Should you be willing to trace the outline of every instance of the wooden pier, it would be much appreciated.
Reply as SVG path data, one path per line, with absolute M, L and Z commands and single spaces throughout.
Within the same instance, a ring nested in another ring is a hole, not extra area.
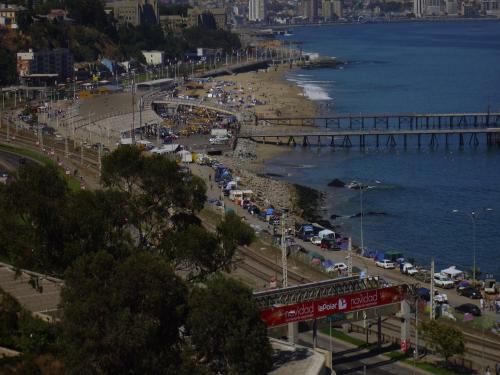
M 406 147 L 410 143 L 409 138 L 415 139 L 414 143 L 419 147 L 426 143 L 431 147 L 441 144 L 449 145 L 455 137 L 459 146 L 470 145 L 479 145 L 483 137 L 487 145 L 500 144 L 500 113 L 487 113 L 435 114 L 364 115 L 340 116 L 313 118 L 257 118 L 256 124 L 251 131 L 245 132 L 243 128 L 238 137 L 250 139 L 256 142 L 283 145 L 350 147 L 357 145 L 364 147 L 368 145 L 393 147 L 401 144 Z M 267 125 L 274 125 L 273 130 L 266 130 Z M 280 130 L 275 128 L 283 126 Z
M 340 115 L 324 117 L 293 117 L 255 118 L 255 125 L 292 126 L 306 126 L 318 128 L 337 130 L 393 130 L 446 129 L 489 127 L 495 127 L 500 126 L 500 112 L 479 112 L 477 113 L 428 114 L 383 114 L 361 115 Z

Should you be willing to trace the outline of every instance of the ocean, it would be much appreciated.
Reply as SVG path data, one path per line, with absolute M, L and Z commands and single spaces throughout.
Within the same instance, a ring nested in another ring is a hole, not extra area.
M 443 141 L 436 147 L 410 145 L 405 149 L 400 146 L 394 148 L 369 146 L 362 150 L 358 147 L 347 149 L 325 147 L 297 148 L 268 162 L 266 171 L 282 175 L 286 180 L 322 190 L 327 194 L 321 213 L 327 218 L 341 216 L 330 220 L 345 234 L 351 235 L 356 243 L 360 243 L 361 225 L 357 215 L 363 202 L 363 236 L 365 248 L 375 251 L 399 250 L 419 264 L 429 267 L 431 258 L 435 257 L 437 270 L 453 265 L 468 272 L 472 267 L 474 250 L 472 212 L 476 212 L 476 262 L 482 273 L 493 273 L 500 279 L 500 147 L 487 147 L 483 138 L 479 147 L 468 146 L 459 147 L 456 139 L 446 147 Z M 298 41 L 303 51 L 336 57 L 347 63 L 339 69 L 292 70 L 286 78 L 302 88 L 305 96 L 321 104 L 328 103 L 323 110 L 350 114 L 405 113 L 439 113 L 500 111 L 500 22 L 490 21 L 360 24 L 296 28 L 293 36 L 282 39 Z M 360 195 L 360 191 L 326 186 L 334 177 L 346 182 L 356 180 L 371 186 Z

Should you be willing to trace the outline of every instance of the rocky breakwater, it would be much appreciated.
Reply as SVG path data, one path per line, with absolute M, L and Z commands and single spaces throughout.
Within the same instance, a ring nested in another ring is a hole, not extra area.
M 249 189 L 254 192 L 254 199 L 257 204 L 263 207 L 267 207 L 271 205 L 278 209 L 291 209 L 291 185 L 285 182 L 270 178 L 264 175 L 256 173 L 249 166 L 250 162 L 257 159 L 256 145 L 254 142 L 240 139 L 232 155 L 227 155 L 220 158 L 222 162 L 232 170 L 234 175 L 240 177 L 239 186 L 242 188 Z

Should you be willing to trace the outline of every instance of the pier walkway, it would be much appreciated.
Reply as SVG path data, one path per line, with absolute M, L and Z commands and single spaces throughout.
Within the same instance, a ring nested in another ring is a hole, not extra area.
M 430 146 L 436 146 L 441 139 L 447 145 L 452 136 L 457 136 L 459 145 L 469 144 L 478 146 L 480 138 L 484 135 L 488 146 L 500 142 L 500 113 L 495 112 L 480 113 L 432 114 L 362 115 L 344 115 L 314 118 L 255 118 L 255 126 L 250 126 L 240 132 L 239 138 L 249 139 L 261 143 L 282 144 L 293 145 L 300 144 L 304 146 L 313 145 L 325 145 L 347 147 L 352 146 L 353 140 L 357 139 L 359 146 L 365 146 L 368 140 L 372 140 L 377 147 L 384 143 L 388 146 L 396 146 L 398 142 L 407 145 L 409 137 L 415 138 L 419 147 L 427 139 Z

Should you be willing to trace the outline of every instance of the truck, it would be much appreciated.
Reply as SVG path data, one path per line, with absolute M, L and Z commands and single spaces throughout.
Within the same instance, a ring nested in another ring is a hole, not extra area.
M 312 237 L 314 236 L 314 230 L 312 225 L 310 224 L 304 224 L 302 225 L 301 225 L 297 233 L 297 236 L 301 239 L 307 241 Z
M 229 133 L 227 129 L 223 129 L 213 128 L 215 129 L 211 129 L 211 136 L 214 137 L 223 137 L 228 138 L 230 134 Z
M 455 283 L 449 278 L 447 276 L 440 273 L 435 273 L 434 276 L 434 284 L 438 287 L 447 289 L 452 288 L 454 287 Z

